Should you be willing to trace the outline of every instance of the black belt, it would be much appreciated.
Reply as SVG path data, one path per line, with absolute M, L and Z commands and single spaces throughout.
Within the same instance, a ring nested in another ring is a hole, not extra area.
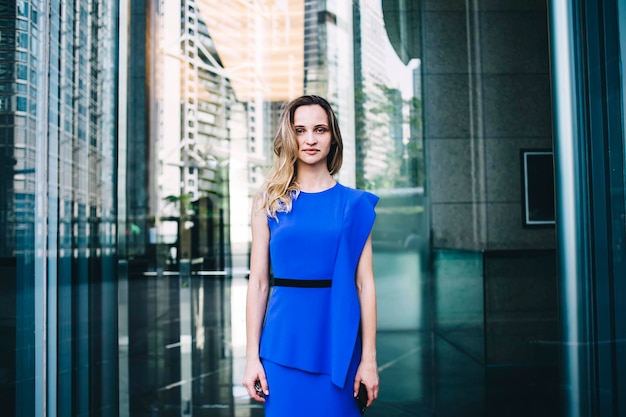
M 331 279 L 312 280 L 304 279 L 297 279 L 274 278 L 273 280 L 274 286 L 292 287 L 303 288 L 326 288 L 331 287 L 332 281 Z

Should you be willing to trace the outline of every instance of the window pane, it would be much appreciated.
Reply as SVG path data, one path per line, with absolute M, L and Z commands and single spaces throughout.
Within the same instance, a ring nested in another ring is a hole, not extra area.
M 17 47 L 20 48 L 28 48 L 29 46 L 29 38 L 27 33 L 21 32 L 17 32 Z
M 27 99 L 26 97 L 18 96 L 16 100 L 16 110 L 19 111 L 26 111 L 27 109 Z
M 0 111 L 4 112 L 6 111 L 10 111 L 11 109 L 10 102 L 11 104 L 11 97 L 9 96 L 0 96 Z
M 8 30 L 0 30 L 0 47 L 4 49 L 4 48 L 12 50 L 15 46 L 16 42 L 16 36 L 14 31 Z
M 27 65 L 19 64 L 17 66 L 17 78 L 23 80 L 27 80 L 28 78 L 28 67 Z
M 29 4 L 27 0 L 17 0 L 16 4 L 17 6 L 17 12 L 18 16 L 23 17 L 28 17 L 29 13 Z

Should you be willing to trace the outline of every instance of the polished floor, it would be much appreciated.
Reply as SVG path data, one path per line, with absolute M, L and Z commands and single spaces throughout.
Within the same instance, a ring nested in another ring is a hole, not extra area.
M 236 275 L 231 277 L 193 276 L 183 279 L 177 276 L 128 277 L 128 357 L 121 357 L 122 369 L 127 360 L 129 374 L 121 375 L 121 392 L 128 392 L 128 397 L 122 396 L 122 415 L 126 409 L 129 416 L 204 416 L 263 417 L 263 407 L 249 399 L 241 384 L 245 358 L 245 307 L 246 277 Z M 428 284 L 402 276 L 420 276 L 406 273 L 409 264 L 419 265 L 412 259 L 403 259 L 394 254 L 393 259 L 377 258 L 380 271 L 377 278 L 379 312 L 378 357 L 381 386 L 379 399 L 365 414 L 370 417 L 439 416 L 559 416 L 557 373 L 553 366 L 511 367 L 487 367 L 463 346 L 428 328 Z M 401 268 L 405 274 L 395 274 L 394 268 Z

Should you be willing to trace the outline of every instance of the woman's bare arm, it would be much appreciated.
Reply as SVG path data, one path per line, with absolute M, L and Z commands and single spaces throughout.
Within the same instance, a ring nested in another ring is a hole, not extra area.
M 246 369 L 243 382 L 251 398 L 263 402 L 264 398 L 255 391 L 255 382 L 259 381 L 265 395 L 270 394 L 264 370 L 260 361 L 259 352 L 260 338 L 266 309 L 269 290 L 269 230 L 265 211 L 261 206 L 260 198 L 256 197 L 253 203 L 251 218 L 252 242 L 250 262 L 250 272 L 247 292 L 246 307 Z
M 368 394 L 368 407 L 378 397 L 379 385 L 379 379 L 377 366 L 376 353 L 377 312 L 376 299 L 376 294 L 373 270 L 372 256 L 371 232 L 362 251 L 362 253 L 357 267 L 356 280 L 357 293 L 359 298 L 361 315 L 362 349 L 361 362 L 357 371 L 354 383 L 354 391 L 356 396 L 361 381 L 366 386 Z

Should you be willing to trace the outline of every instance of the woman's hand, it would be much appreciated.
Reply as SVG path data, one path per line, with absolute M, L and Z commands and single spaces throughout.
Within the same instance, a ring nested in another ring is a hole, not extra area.
M 368 398 L 367 407 L 369 407 L 378 396 L 379 390 L 379 379 L 377 365 L 375 361 L 370 361 L 366 362 L 362 361 L 357 370 L 354 383 L 354 396 L 356 397 L 361 383 L 363 383 L 367 390 Z
M 250 397 L 256 401 L 261 402 L 265 402 L 264 396 L 269 395 L 269 389 L 263 366 L 258 359 L 254 361 L 247 361 L 246 367 L 244 375 L 243 384 L 246 388 Z
M 361 383 L 363 383 L 367 389 L 368 399 L 366 406 L 369 407 L 378 396 L 379 388 L 379 380 L 377 363 L 376 358 L 376 326 L 377 322 L 376 313 L 376 294 L 373 271 L 372 259 L 373 255 L 371 241 L 372 237 L 371 232 L 362 251 L 357 268 L 356 281 L 357 293 L 359 298 L 361 314 L 361 328 L 362 346 L 361 361 L 357 370 L 354 383 L 354 396 L 356 397 Z

